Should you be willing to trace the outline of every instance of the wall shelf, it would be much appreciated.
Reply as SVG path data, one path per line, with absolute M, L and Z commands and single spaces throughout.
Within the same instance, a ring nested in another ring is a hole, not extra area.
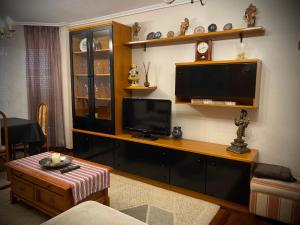
M 232 108 L 236 108 L 251 109 L 256 109 L 257 107 L 258 106 L 244 105 L 234 105 L 218 104 L 209 104 L 193 103 L 189 103 L 190 105 L 197 106 L 202 106 L 217 107 Z
M 175 44 L 190 43 L 203 39 L 220 40 L 239 38 L 255 36 L 263 35 L 265 31 L 264 27 L 260 26 L 256 27 L 244 28 L 222 31 L 210 32 L 207 33 L 195 34 L 181 36 L 171 37 L 172 38 L 164 37 L 159 39 L 155 39 L 139 41 L 134 41 L 125 43 L 125 45 L 128 45 L 137 48 L 154 46 L 173 45 Z
M 130 86 L 123 89 L 128 90 L 139 90 L 143 91 L 141 90 L 148 91 L 153 91 L 158 88 L 156 86 L 152 86 L 148 87 L 140 86 L 134 87 Z

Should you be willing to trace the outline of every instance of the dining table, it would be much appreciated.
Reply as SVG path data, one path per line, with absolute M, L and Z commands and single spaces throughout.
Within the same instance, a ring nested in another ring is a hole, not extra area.
M 12 151 L 16 145 L 22 144 L 23 145 L 28 145 L 30 150 L 34 148 L 40 148 L 45 142 L 45 137 L 43 132 L 37 121 L 28 119 L 18 118 L 13 117 L 11 118 L 7 118 L 8 134 L 8 142 L 10 149 L 10 157 L 13 158 Z M 2 133 L 1 131 L 2 136 L 1 140 L 4 140 L 3 135 L 3 126 L 2 128 Z

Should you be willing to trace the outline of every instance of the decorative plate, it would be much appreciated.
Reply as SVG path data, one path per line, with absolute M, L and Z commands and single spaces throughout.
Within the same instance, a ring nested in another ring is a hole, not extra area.
M 154 32 L 150 32 L 147 36 L 146 40 L 147 38 L 147 40 L 154 39 L 155 35 L 155 33 Z
M 217 29 L 217 25 L 215 24 L 210 24 L 208 27 L 208 31 L 211 32 L 215 32 Z
M 42 159 L 39 161 L 39 163 L 42 167 L 50 169 L 63 167 L 68 165 L 72 162 L 72 158 L 70 157 L 66 157 L 58 163 L 54 164 L 53 165 L 51 157 L 47 157 Z
M 87 51 L 87 38 L 83 38 L 80 42 L 80 43 L 79 47 L 80 51 L 85 52 Z
M 154 37 L 155 39 L 159 39 L 162 35 L 162 33 L 158 31 L 158 32 L 155 33 Z
M 197 26 L 194 30 L 194 34 L 204 33 L 205 32 L 205 28 L 202 26 Z
M 80 42 L 79 48 L 81 52 L 86 52 L 87 50 L 87 38 L 83 38 Z M 93 49 L 95 50 L 97 49 L 98 51 L 101 47 L 99 42 L 98 44 L 98 41 L 95 39 L 93 39 Z

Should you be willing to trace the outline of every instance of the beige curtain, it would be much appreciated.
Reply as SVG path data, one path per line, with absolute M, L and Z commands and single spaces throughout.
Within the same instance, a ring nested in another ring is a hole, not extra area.
M 44 102 L 48 104 L 49 112 L 49 126 L 48 131 L 49 145 L 52 147 L 61 147 L 65 146 L 64 123 L 63 110 L 61 61 L 61 55 L 59 35 L 59 27 L 34 26 L 25 26 L 24 31 L 26 46 L 26 72 L 28 96 L 28 103 L 29 115 L 31 119 L 36 119 L 36 110 L 39 103 Z

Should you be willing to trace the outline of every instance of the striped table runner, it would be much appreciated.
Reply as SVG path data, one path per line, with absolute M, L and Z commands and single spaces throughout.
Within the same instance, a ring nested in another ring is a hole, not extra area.
M 109 187 L 110 183 L 110 178 L 108 169 L 86 163 L 73 159 L 72 164 L 78 165 L 82 166 L 80 168 L 63 174 L 61 174 L 59 170 L 49 170 L 45 169 L 40 166 L 39 161 L 40 160 L 51 155 L 51 152 L 46 152 L 40 154 L 16 160 L 10 162 L 17 165 L 26 167 L 59 180 L 61 180 L 71 185 L 75 205 L 76 204 L 90 195 L 94 193 L 105 189 Z

